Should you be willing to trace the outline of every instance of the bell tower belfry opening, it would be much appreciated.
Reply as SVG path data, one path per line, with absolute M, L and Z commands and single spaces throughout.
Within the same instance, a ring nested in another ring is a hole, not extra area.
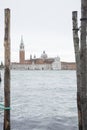
M 22 65 L 24 63 L 25 59 L 25 51 L 24 47 L 23 36 L 21 36 L 21 40 L 19 54 L 20 52 L 19 57 L 19 61 Z

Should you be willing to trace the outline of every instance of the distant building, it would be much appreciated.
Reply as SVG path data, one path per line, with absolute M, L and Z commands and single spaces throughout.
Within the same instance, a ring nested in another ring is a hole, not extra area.
M 61 62 L 61 70 L 76 70 L 76 66 L 75 62 Z
M 36 58 L 36 56 L 35 54 L 33 59 L 31 53 L 30 55 L 30 59 L 29 60 L 25 60 L 25 52 L 23 39 L 21 36 L 21 40 L 19 52 L 19 63 L 15 62 L 16 63 L 11 63 L 11 69 L 19 69 L 34 70 L 61 70 L 61 66 L 60 57 L 56 56 L 58 57 L 53 58 L 49 58 L 47 54 L 46 54 L 44 50 L 43 53 L 42 53 L 40 58 Z
M 19 57 L 20 61 L 19 62 L 20 64 L 24 64 L 25 62 L 25 51 L 24 47 L 23 38 L 21 36 L 21 41 L 20 48 Z

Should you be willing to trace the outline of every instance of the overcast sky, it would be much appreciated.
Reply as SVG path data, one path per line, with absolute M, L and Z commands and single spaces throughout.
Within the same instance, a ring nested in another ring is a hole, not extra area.
M 79 11 L 79 15 L 80 13 L 80 9 L 81 5 L 80 4 L 80 0 L 0 0 L 0 61 L 4 61 L 4 45 L 3 47 L 4 39 L 4 9 L 6 8 L 10 8 L 11 10 L 11 60 L 14 61 L 19 61 L 19 47 L 21 39 L 21 35 L 23 35 L 23 38 L 25 47 L 26 55 L 26 59 L 29 59 L 31 53 L 32 55 L 36 54 L 36 57 L 40 57 L 44 49 L 48 55 L 48 57 L 53 57 L 60 56 L 62 62 L 63 61 L 74 61 L 74 51 L 72 33 L 72 11 Z

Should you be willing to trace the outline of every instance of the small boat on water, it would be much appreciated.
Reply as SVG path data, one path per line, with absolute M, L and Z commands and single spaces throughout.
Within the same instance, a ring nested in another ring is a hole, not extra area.
M 0 76 L 0 83 L 2 81 Z
M 0 75 L 0 83 L 2 81 L 1 76 L 1 72 Z

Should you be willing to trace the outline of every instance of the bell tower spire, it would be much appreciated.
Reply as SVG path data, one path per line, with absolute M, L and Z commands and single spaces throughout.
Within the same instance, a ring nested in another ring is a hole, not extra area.
M 20 61 L 19 61 L 22 65 L 24 63 L 25 59 L 25 52 L 24 47 L 23 36 L 21 36 L 21 40 L 19 53 L 19 57 Z
M 21 41 L 20 46 L 20 50 L 24 50 L 24 47 L 23 36 L 21 36 Z

